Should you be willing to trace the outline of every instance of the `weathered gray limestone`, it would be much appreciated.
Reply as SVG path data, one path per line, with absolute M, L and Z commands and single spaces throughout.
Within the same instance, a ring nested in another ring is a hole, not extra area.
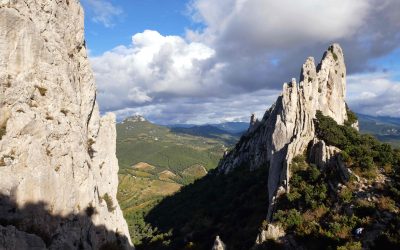
M 318 109 L 325 115 L 331 117 L 339 124 L 343 124 L 347 117 L 345 100 L 346 86 L 346 71 L 342 49 L 338 44 L 333 44 L 325 53 L 320 63 L 316 68 L 313 57 L 308 58 L 302 68 L 299 84 L 295 79 L 283 85 L 283 93 L 266 113 L 260 123 L 252 123 L 250 128 L 233 150 L 227 154 L 220 163 L 218 168 L 220 173 L 227 173 L 238 166 L 245 165 L 251 169 L 269 166 L 268 186 L 269 206 L 267 218 L 271 220 L 276 195 L 289 191 L 290 163 L 295 156 L 303 153 L 315 137 L 315 129 L 313 121 Z
M 24 211 L 24 215 L 30 218 L 25 224 L 20 222 L 18 230 L 24 231 L 32 223 L 43 230 L 43 234 L 56 238 L 47 243 L 49 248 L 72 247 L 77 242 L 87 248 L 97 249 L 106 242 L 120 239 L 126 248 L 131 248 L 128 228 L 116 198 L 118 182 L 118 164 L 115 154 L 115 142 L 116 138 L 115 117 L 110 114 L 101 118 L 96 101 L 96 88 L 85 45 L 83 11 L 78 0 L 24 0 L 0 0 L 0 127 L 4 127 L 6 132 L 0 140 L 0 194 L 4 197 L 0 204 L 0 215 L 3 220 L 14 219 L 16 215 L 12 215 L 3 209 L 6 205 L 4 199 L 8 199 L 7 204 L 15 204 L 17 211 Z M 24 208 L 28 204 L 40 204 L 44 206 L 47 214 L 53 218 L 36 216 Z M 87 207 L 95 209 L 91 216 L 87 215 Z M 79 219 L 72 220 L 73 215 L 80 215 Z M 12 235 L 24 235 L 23 231 Z

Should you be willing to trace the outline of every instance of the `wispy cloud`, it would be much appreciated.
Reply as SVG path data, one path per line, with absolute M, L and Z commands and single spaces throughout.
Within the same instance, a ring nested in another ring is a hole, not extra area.
M 103 24 L 105 27 L 109 28 L 114 26 L 115 24 L 115 18 L 119 16 L 123 13 L 123 11 L 120 7 L 113 5 L 110 1 L 104 0 L 84 0 L 87 4 L 93 14 L 92 18 L 91 18 L 94 22 Z

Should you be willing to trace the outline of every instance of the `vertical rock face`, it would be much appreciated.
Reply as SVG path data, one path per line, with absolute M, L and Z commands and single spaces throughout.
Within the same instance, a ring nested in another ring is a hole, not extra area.
M 341 151 L 340 149 L 334 146 L 325 145 L 327 144 L 322 140 L 314 138 L 312 142 L 310 143 L 309 152 L 308 158 L 309 162 L 316 164 L 320 169 L 331 168 L 336 168 L 343 182 L 347 182 L 350 178 L 350 174 L 349 170 L 346 166 L 339 154 Z
M 346 72 L 342 48 L 337 44 L 333 44 L 325 53 L 319 65 L 315 67 L 314 58 L 308 58 L 302 67 L 299 85 L 294 78 L 290 83 L 283 84 L 283 93 L 265 114 L 262 120 L 251 127 L 238 143 L 235 148 L 224 157 L 217 168 L 221 172 L 226 173 L 239 166 L 245 165 L 251 169 L 269 166 L 268 191 L 270 204 L 267 218 L 271 218 L 273 204 L 278 191 L 289 190 L 288 182 L 290 177 L 289 165 L 295 156 L 303 153 L 315 136 L 315 130 L 313 120 L 318 109 L 325 115 L 331 117 L 339 124 L 343 124 L 347 117 L 345 100 L 346 84 Z
M 0 0 L 0 126 L 1 130 L 0 139 L 0 216 L 3 226 L 12 225 L 20 232 L 11 232 L 10 235 L 22 235 L 28 233 L 43 240 L 48 248 L 59 249 L 73 249 L 81 247 L 88 249 L 95 249 L 112 244 L 117 244 L 128 249 L 131 247 L 127 224 L 124 219 L 116 198 L 118 182 L 118 164 L 115 154 L 115 117 L 111 115 L 100 117 L 96 99 L 94 78 L 88 61 L 84 38 L 83 19 L 83 10 L 77 0 L 42 0 L 36 1 Z

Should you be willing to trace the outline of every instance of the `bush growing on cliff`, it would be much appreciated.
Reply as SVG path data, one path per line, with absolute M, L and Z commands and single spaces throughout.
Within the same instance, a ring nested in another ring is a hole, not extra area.
M 357 173 L 366 178 L 371 179 L 375 177 L 377 172 L 378 167 L 384 166 L 386 165 L 390 171 L 390 166 L 397 165 L 400 159 L 397 153 L 393 150 L 389 144 L 382 143 L 372 136 L 364 134 L 360 134 L 353 128 L 345 125 L 345 126 L 338 125 L 331 117 L 324 116 L 321 111 L 317 111 L 316 118 L 316 132 L 318 137 L 323 140 L 329 145 L 335 146 L 343 150 L 341 154 L 350 167 L 355 169 Z M 349 122 L 350 119 L 353 115 L 349 115 Z
M 284 227 L 284 228 L 291 229 L 301 225 L 303 221 L 302 217 L 300 213 L 300 212 L 295 209 L 291 209 L 286 211 L 284 210 L 280 210 L 275 213 L 274 218 L 281 223 Z
M 102 198 L 105 201 L 109 212 L 113 212 L 115 209 L 115 208 L 112 198 L 110 197 L 108 193 L 105 193 Z
M 356 122 L 357 122 L 358 118 L 356 114 L 348 108 L 347 104 L 346 104 L 347 120 L 346 119 L 345 124 L 346 126 L 350 126 Z
M 274 219 L 284 227 L 286 233 L 293 235 L 303 248 L 320 249 L 351 249 L 372 248 L 383 245 L 391 247 L 390 249 L 400 249 L 400 213 L 399 209 L 400 191 L 400 150 L 393 150 L 390 145 L 381 143 L 371 135 L 361 135 L 352 127 L 338 125 L 332 118 L 323 116 L 319 111 L 315 122 L 317 136 L 329 145 L 337 146 L 342 150 L 341 154 L 347 165 L 360 176 L 367 178 L 372 185 L 365 185 L 357 181 L 355 177 L 350 179 L 347 183 L 338 184 L 338 170 L 334 168 L 328 168 L 321 172 L 314 164 L 309 164 L 304 156 L 295 157 L 291 165 L 290 193 L 285 194 L 279 198 Z M 380 231 L 375 239 L 366 239 L 364 234 L 354 236 L 355 230 L 360 227 L 371 231 L 375 225 L 380 225 Z M 386 181 L 375 179 L 378 174 L 385 174 Z

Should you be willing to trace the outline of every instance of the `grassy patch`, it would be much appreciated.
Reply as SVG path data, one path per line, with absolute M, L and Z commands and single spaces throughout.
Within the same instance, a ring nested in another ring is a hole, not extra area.
M 113 212 L 114 211 L 116 207 L 115 208 L 114 203 L 111 196 L 110 197 L 108 193 L 105 193 L 102 197 L 102 199 L 106 202 L 107 208 L 109 212 Z

